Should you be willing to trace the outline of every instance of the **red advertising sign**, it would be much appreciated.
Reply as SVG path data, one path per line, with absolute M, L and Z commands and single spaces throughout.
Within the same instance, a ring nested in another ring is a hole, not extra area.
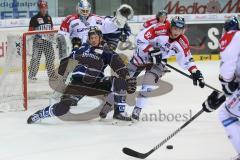
M 171 1 L 167 1 L 163 8 L 168 11 L 169 14 L 195 14 L 214 13 L 239 13 L 240 11 L 240 0 L 190 0 L 186 1 L 174 0 L 169 0 Z

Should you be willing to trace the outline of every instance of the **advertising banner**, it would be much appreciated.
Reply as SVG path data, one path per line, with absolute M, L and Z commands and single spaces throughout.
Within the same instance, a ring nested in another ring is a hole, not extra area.
M 187 25 L 187 27 L 185 33 L 188 38 L 190 43 L 190 47 L 193 54 L 214 54 L 219 53 L 219 44 L 218 42 L 221 37 L 223 28 L 223 24 L 218 24 L 220 23 L 214 24 L 215 23 L 211 24 L 191 24 Z
M 37 4 L 38 0 L 1 0 L 0 3 L 0 19 L 10 19 L 17 18 L 15 19 L 23 18 L 27 18 L 31 17 L 37 13 L 38 11 Z M 58 7 L 56 5 L 56 0 L 47 1 L 50 9 L 49 10 L 49 14 L 52 16 L 56 16 L 56 11 Z
M 186 28 L 185 35 L 189 38 L 190 48 L 195 60 L 219 60 L 219 39 L 221 38 L 223 27 L 223 23 L 213 23 L 209 24 L 188 24 Z M 128 42 L 124 43 L 120 42 L 119 46 L 118 47 L 118 52 L 126 54 L 131 56 L 135 49 L 136 48 L 135 41 L 137 34 L 138 34 L 142 24 L 138 23 L 131 23 L 130 26 L 132 30 L 132 34 Z
M 157 12 L 160 9 L 164 9 L 170 14 L 196 14 L 215 13 L 239 13 L 240 11 L 240 0 L 160 0 L 154 0 L 153 3 L 153 13 Z
M 209 24 L 189 24 L 187 25 L 185 33 L 189 40 L 192 54 L 196 56 L 193 57 L 197 60 L 215 60 L 219 59 L 219 48 L 218 41 L 220 38 L 222 34 L 222 28 L 223 24 L 221 23 L 213 23 Z M 135 44 L 135 39 L 140 30 L 142 26 L 142 23 L 130 23 L 130 26 L 132 30 L 132 35 L 131 35 L 129 40 L 125 43 L 119 43 L 118 49 L 118 53 L 122 53 L 128 56 L 129 57 L 131 57 L 136 47 Z M 7 36 L 10 34 L 22 34 L 22 33 L 27 31 L 27 27 L 18 28 L 20 27 L 16 28 L 9 28 L 1 29 L 0 32 L 1 35 L 0 40 L 0 63 L 1 65 L 4 60 L 7 52 Z M 60 26 L 54 26 L 57 30 Z

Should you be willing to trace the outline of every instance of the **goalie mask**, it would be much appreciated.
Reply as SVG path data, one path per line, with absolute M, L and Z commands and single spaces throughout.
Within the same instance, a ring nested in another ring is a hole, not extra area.
M 78 3 L 77 8 L 77 13 L 85 18 L 86 18 L 90 15 L 91 11 L 91 7 L 90 3 L 86 0 L 82 0 Z
M 127 21 L 128 20 L 132 19 L 134 14 L 134 12 L 131 6 L 127 5 L 128 4 L 124 4 L 122 5 L 121 5 L 119 9 L 116 11 L 116 15 L 114 21 L 115 25 L 119 28 L 123 28 Z

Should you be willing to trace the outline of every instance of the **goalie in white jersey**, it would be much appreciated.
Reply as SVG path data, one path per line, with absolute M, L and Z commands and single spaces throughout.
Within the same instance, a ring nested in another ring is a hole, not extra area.
M 82 43 L 86 43 L 87 39 L 87 34 L 91 26 L 95 26 L 99 28 L 102 32 L 103 34 L 103 38 L 112 49 L 115 50 L 119 41 L 124 41 L 129 36 L 131 32 L 130 29 L 127 24 L 127 20 L 130 20 L 133 16 L 134 13 L 132 7 L 128 5 L 124 4 L 120 6 L 117 10 L 116 15 L 115 17 L 105 16 L 99 16 L 91 13 L 91 7 L 90 3 L 86 0 L 82 0 L 78 3 L 77 8 L 77 14 L 73 14 L 66 17 L 62 24 L 61 24 L 58 38 L 60 57 L 63 58 L 66 56 L 67 52 L 67 43 L 66 39 L 70 38 L 71 40 L 77 37 L 81 39 Z
M 175 56 L 179 65 L 184 69 L 186 69 L 191 73 L 193 80 L 193 85 L 199 85 L 202 89 L 204 86 L 204 79 L 200 71 L 195 64 L 190 51 L 189 43 L 187 38 L 184 34 L 185 22 L 184 18 L 176 16 L 171 21 L 170 29 L 166 31 L 166 28 L 161 28 L 161 26 L 156 25 L 146 29 L 141 32 L 138 36 L 136 41 L 137 45 L 137 48 L 131 61 L 131 67 L 129 68 L 138 68 L 142 66 L 146 66 L 146 72 L 143 79 L 142 86 L 139 94 L 137 98 L 136 105 L 133 111 L 132 116 L 133 119 L 139 120 L 140 113 L 143 107 L 147 105 L 148 94 L 156 88 L 156 84 L 160 78 L 164 75 L 164 65 L 162 62 L 172 56 Z M 134 73 L 134 69 L 132 70 Z

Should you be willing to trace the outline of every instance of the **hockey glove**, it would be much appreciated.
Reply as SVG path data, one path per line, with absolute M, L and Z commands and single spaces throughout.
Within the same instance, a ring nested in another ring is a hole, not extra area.
M 224 92 L 226 96 L 228 96 L 232 95 L 234 91 L 238 89 L 239 85 L 239 84 L 234 81 L 235 79 L 235 78 L 231 81 L 230 82 L 226 82 L 220 75 L 219 78 L 219 79 L 221 83 L 223 92 Z
M 149 52 L 150 57 L 150 61 L 155 64 L 160 64 L 162 60 L 162 51 L 158 48 L 153 48 L 155 49 Z
M 210 94 L 212 95 L 209 95 L 207 99 L 202 105 L 204 111 L 207 112 L 214 112 L 212 111 L 217 110 L 226 99 L 225 95 L 223 94 L 225 93 L 220 93 L 216 91 L 214 91 Z
M 130 94 L 134 93 L 136 90 L 137 81 L 135 77 L 131 77 L 133 78 L 129 78 L 125 81 L 127 81 L 127 92 Z
M 128 37 L 126 34 L 121 34 L 119 38 L 120 41 L 122 42 L 126 42 L 126 41 Z
M 81 39 L 77 37 L 73 37 L 71 41 L 72 45 L 72 47 L 73 49 L 78 48 L 80 48 L 82 44 L 82 43 Z
M 195 70 L 197 71 L 191 73 L 191 76 L 193 80 L 193 83 L 196 87 L 198 84 L 199 82 L 199 86 L 202 88 L 204 88 L 205 84 L 204 79 L 202 74 L 199 70 Z

